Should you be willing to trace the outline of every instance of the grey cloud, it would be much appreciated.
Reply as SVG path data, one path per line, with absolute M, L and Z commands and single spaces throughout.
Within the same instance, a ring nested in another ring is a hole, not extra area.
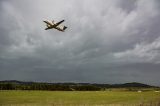
M 12 1 L 0 1 L 0 11 L 2 15 L 0 15 L 0 70 L 0 80 L 9 79 L 27 80 L 46 81 L 65 81 L 88 82 L 111 83 L 127 82 L 134 81 L 134 77 L 139 82 L 149 83 L 158 85 L 157 78 L 159 73 L 158 69 L 159 47 L 153 44 L 159 44 L 157 40 L 159 36 L 160 18 L 158 0 L 149 1 L 143 0 L 139 1 L 135 0 L 128 1 L 124 0 L 121 1 L 117 0 L 85 0 L 77 1 L 71 0 L 67 1 L 63 0 L 53 0 L 55 1 L 47 0 L 46 1 L 40 0 L 37 4 L 37 1 L 22 1 L 18 0 Z M 52 20 L 53 18 L 57 21 L 63 19 L 67 20 L 62 24 L 66 24 L 69 28 L 63 33 L 54 30 L 44 31 L 45 24 L 42 21 L 46 19 Z M 145 57 L 148 52 L 151 53 L 147 58 L 152 58 L 152 51 L 155 53 L 154 58 L 147 63 Z M 150 76 L 149 69 L 149 65 L 155 73 Z M 149 47 L 153 47 L 145 51 L 141 49 Z M 145 58 L 139 58 L 139 53 Z M 154 77 L 153 79 L 147 77 L 149 76 Z M 136 45 L 140 45 L 137 50 Z
M 132 12 L 132 11 L 136 10 L 137 6 L 137 2 L 139 2 L 137 0 L 133 0 L 125 1 L 126 0 L 119 1 L 117 0 L 117 6 L 118 6 L 124 10 L 128 13 Z

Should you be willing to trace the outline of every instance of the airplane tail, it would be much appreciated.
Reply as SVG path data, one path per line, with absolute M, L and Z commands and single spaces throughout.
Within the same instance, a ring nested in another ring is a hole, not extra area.
M 66 25 L 65 27 L 64 25 L 63 30 L 67 29 Z

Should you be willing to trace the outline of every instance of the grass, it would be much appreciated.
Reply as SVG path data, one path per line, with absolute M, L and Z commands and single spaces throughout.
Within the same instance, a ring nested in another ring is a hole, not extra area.
M 147 92 L 142 92 L 140 93 L 136 92 L 116 91 L 0 91 L 0 106 L 126 106 L 142 104 L 155 104 L 159 102 L 160 102 L 160 93 L 151 91 Z

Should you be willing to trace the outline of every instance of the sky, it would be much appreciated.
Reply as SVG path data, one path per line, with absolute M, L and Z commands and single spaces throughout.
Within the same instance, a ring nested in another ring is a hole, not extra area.
M 32 81 L 55 82 L 76 82 L 99 83 L 108 83 L 110 84 L 132 82 L 139 82 L 154 85 L 160 85 L 159 79 L 160 75 L 160 0 L 37 0 L 0 0 L 0 80 L 11 80 Z M 61 24 L 68 27 L 64 33 L 56 30 L 44 30 L 46 27 L 44 20 L 53 20 L 57 22 L 64 19 L 66 21 Z

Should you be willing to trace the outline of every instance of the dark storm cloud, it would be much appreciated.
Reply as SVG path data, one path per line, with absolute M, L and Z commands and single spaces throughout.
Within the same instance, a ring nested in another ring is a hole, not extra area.
M 159 28 L 160 26 L 159 1 L 157 0 L 148 1 L 144 0 L 132 0 L 128 1 L 124 0 L 118 1 L 120 0 L 83 0 L 79 1 L 71 0 L 66 1 L 64 0 L 46 0 L 32 1 L 8 0 L 6 1 L 0 1 L 0 56 L 0 80 L 9 79 L 41 81 L 59 81 L 57 82 L 65 81 L 88 82 L 111 83 L 118 83 L 134 81 L 160 85 L 157 81 L 159 73 L 159 69 L 160 57 L 159 53 L 160 45 L 160 36 Z M 57 21 L 63 19 L 67 20 L 63 24 L 68 26 L 67 32 L 62 33 L 55 30 L 44 31 L 45 24 L 42 21 L 46 19 Z
M 137 0 L 130 0 L 126 1 L 122 0 L 123 1 L 117 1 L 117 5 L 118 3 L 117 7 L 118 6 L 127 12 L 131 12 L 135 10 L 137 7 Z

